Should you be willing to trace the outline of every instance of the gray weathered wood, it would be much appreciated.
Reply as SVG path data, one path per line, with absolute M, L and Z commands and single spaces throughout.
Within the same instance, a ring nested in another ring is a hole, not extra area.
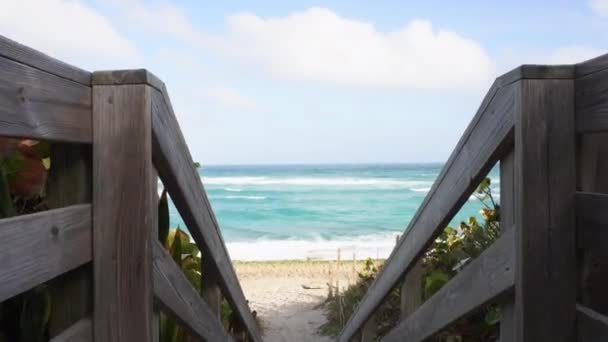
M 377 334 L 377 327 L 378 323 L 375 314 L 373 314 L 365 323 L 361 329 L 360 336 L 360 342 L 371 342 L 376 340 Z
M 608 132 L 608 69 L 580 78 L 575 81 L 576 89 L 576 124 L 577 132 L 581 133 L 604 132 Z
M 338 341 L 348 341 L 376 309 L 387 295 L 412 265 L 413 261 L 423 253 L 437 235 L 441 232 L 496 162 L 506 150 L 511 148 L 513 141 L 513 112 L 515 100 L 515 89 L 513 84 L 503 87 L 499 87 L 491 97 L 486 97 L 478 113 L 464 134 L 438 178 L 408 227 L 403 238 L 401 238 L 399 247 L 393 251 L 386 264 L 344 329 Z
M 577 316 L 578 338 L 578 342 L 591 342 L 608 341 L 608 317 L 601 314 L 589 308 L 582 305 L 577 305 Z
M 0 302 L 28 290 L 61 274 L 71 270 L 91 260 L 91 205 L 76 205 L 60 209 L 56 209 L 34 214 L 14 217 L 0 220 L 0 261 L 2 265 L 0 269 Z
M 423 292 L 424 270 L 421 258 L 416 264 L 406 275 L 401 287 L 400 300 L 401 298 L 401 321 L 413 313 L 416 309 L 422 305 L 423 301 Z
M 50 342 L 93 342 L 93 333 L 92 322 L 90 318 L 84 318 L 73 325 L 58 335 L 53 338 L 48 341 Z
M 151 157 L 151 130 L 150 87 L 143 85 L 124 85 L 120 86 L 93 86 L 93 123 L 94 133 L 93 174 L 94 310 L 94 335 L 96 341 L 150 341 L 153 335 L 153 314 L 151 237 L 155 206 L 151 193 L 154 172 Z
M 91 126 L 91 91 L 90 87 L 61 78 L 28 66 L 0 57 L 0 122 L 0 136 L 25 137 L 43 140 L 90 143 L 92 139 Z
M 101 71 L 94 71 L 92 78 L 92 85 L 114 85 L 137 84 L 146 84 L 153 87 L 159 91 L 163 91 L 164 87 L 164 83 L 156 76 L 152 73 L 145 69 L 136 69 L 132 70 L 123 70 Z
M 384 341 L 405 341 L 412 342 L 423 341 L 452 323 L 512 290 L 515 280 L 513 244 L 514 235 L 513 231 L 508 231 L 478 257 L 469 264 L 412 314 L 402 321 L 381 340 Z
M 214 263 L 214 267 L 219 273 L 219 283 L 223 294 L 246 326 L 250 338 L 254 341 L 261 341 L 259 330 L 247 303 L 220 233 L 218 224 L 212 210 L 199 175 L 193 166 L 193 162 L 165 91 L 162 93 L 154 91 L 152 95 L 153 159 L 159 175 L 193 238 L 201 250 L 203 255 L 211 258 Z
M 92 148 L 88 145 L 55 143 L 51 147 L 51 157 L 52 163 L 48 178 L 46 202 L 49 208 L 59 208 L 71 205 L 91 202 L 92 172 Z M 50 337 L 55 336 L 84 317 L 92 315 L 93 299 L 93 291 L 92 284 L 93 272 L 91 262 L 54 279 L 48 283 L 52 301 L 51 310 L 47 327 Z
M 608 194 L 608 190 L 608 150 L 608 133 L 596 133 L 594 134 L 583 134 L 579 139 L 578 154 L 577 152 L 579 169 L 578 180 L 578 191 Z M 608 315 L 608 293 L 606 290 L 606 284 L 608 284 L 608 258 L 606 258 L 605 246 L 604 250 L 598 253 L 594 248 L 584 249 L 583 248 L 579 262 L 580 303 L 604 315 Z
M 501 234 L 504 234 L 514 227 L 515 215 L 515 211 L 514 192 L 515 188 L 514 167 L 514 151 L 511 151 L 500 160 L 500 224 Z M 517 342 L 515 335 L 514 298 L 511 296 L 504 298 L 500 306 L 500 342 Z M 514 244 L 511 250 L 515 250 Z
M 0 34 L 0 56 L 7 58 L 62 78 L 76 82 L 84 85 L 89 86 L 91 82 L 91 73 L 73 66 L 67 64 L 28 47 L 20 44 L 5 37 Z
M 608 54 L 604 54 L 595 58 L 576 64 L 576 77 L 581 77 L 607 69 L 608 69 Z
M 598 255 L 608 256 L 608 194 L 590 193 L 580 192 L 576 194 L 577 236 L 577 246 L 580 248 Z
M 152 227 L 150 236 L 151 242 L 151 246 L 155 246 L 153 244 L 159 241 L 159 234 L 158 227 L 159 229 L 158 208 L 159 199 L 158 188 L 158 177 L 155 169 L 154 168 L 152 178 L 152 186 L 150 189 L 153 206 L 152 213 Z M 153 319 L 152 342 L 160 342 L 160 313 L 157 307 L 154 307 L 153 312 Z
M 215 268 L 215 264 L 211 258 L 212 257 L 206 257 L 203 253 L 202 257 L 201 272 L 202 276 L 201 287 L 201 296 L 219 319 L 221 316 L 221 309 L 222 295 L 219 283 L 219 274 Z
M 543 341 L 573 341 L 575 336 L 576 263 L 574 200 L 576 187 L 575 133 L 574 126 L 574 85 L 572 80 L 522 80 L 518 95 L 515 131 L 515 175 L 516 183 L 515 196 L 517 268 L 514 314 L 516 318 L 515 325 L 515 339 L 522 342 Z
M 206 304 L 177 266 L 169 254 L 167 253 L 159 242 L 153 243 L 153 255 L 154 293 L 157 305 L 165 312 L 175 319 L 191 333 L 199 338 L 209 341 L 228 341 L 229 337 L 224 330 L 221 321 L 216 315 L 213 309 Z

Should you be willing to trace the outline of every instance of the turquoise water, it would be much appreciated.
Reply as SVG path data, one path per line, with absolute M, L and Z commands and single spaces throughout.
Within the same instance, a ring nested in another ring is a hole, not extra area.
M 396 235 L 402 233 L 420 205 L 441 170 L 442 164 L 400 164 L 396 165 L 309 165 L 267 166 L 207 166 L 199 170 L 210 201 L 220 225 L 221 231 L 232 257 L 239 259 L 329 258 L 335 255 L 335 249 L 340 248 L 347 253 L 355 253 L 359 257 L 373 256 L 386 257 L 394 244 Z M 481 204 L 472 197 L 456 217 L 457 221 L 478 214 Z M 171 211 L 172 226 L 185 226 L 174 207 Z M 498 174 L 494 170 L 491 175 L 495 187 Z

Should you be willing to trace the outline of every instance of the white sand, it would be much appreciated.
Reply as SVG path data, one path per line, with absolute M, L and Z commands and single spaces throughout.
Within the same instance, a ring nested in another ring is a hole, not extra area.
M 335 262 L 276 261 L 278 262 L 264 262 L 236 263 L 235 267 L 246 297 L 249 301 L 250 307 L 256 311 L 261 322 L 265 341 L 273 342 L 326 341 L 333 341 L 331 337 L 320 336 L 317 332 L 318 328 L 326 321 L 324 310 L 321 306 L 327 297 L 328 291 L 327 283 L 333 278 L 335 285 L 336 273 Z M 353 279 L 354 275 L 352 262 L 345 262 L 340 269 L 340 287 L 345 287 Z M 302 285 L 314 288 L 305 290 Z

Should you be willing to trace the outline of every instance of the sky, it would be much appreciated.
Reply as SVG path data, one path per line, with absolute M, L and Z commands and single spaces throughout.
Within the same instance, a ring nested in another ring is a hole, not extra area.
M 443 162 L 447 159 L 494 79 L 520 64 L 563 64 L 579 62 L 608 52 L 608 0 L 494 1 L 406 1 L 402 0 L 350 1 L 264 1 L 22 0 L 0 0 L 0 34 L 89 71 L 114 69 L 147 68 L 166 83 L 176 113 L 194 159 L 204 164 L 383 163 Z

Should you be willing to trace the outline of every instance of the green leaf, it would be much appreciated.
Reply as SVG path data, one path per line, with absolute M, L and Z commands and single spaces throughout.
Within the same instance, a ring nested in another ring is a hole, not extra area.
M 169 218 L 169 211 L 167 194 L 167 190 L 164 189 L 159 200 L 158 207 L 158 227 L 159 239 L 162 244 L 165 245 L 167 244 L 167 239 L 169 232 L 170 219 Z
M 178 228 L 174 231 L 174 235 L 172 243 L 169 251 L 173 259 L 178 265 L 181 269 L 182 263 L 182 241 L 183 241 L 180 235 L 184 233 Z
M 442 287 L 448 282 L 450 278 L 448 274 L 440 270 L 434 270 L 426 277 L 425 282 L 425 297 L 428 298 L 438 291 Z
M 0 164 L 0 218 L 12 217 L 16 215 L 16 213 L 12 199 L 10 195 L 9 185 L 4 166 L 3 164 Z

